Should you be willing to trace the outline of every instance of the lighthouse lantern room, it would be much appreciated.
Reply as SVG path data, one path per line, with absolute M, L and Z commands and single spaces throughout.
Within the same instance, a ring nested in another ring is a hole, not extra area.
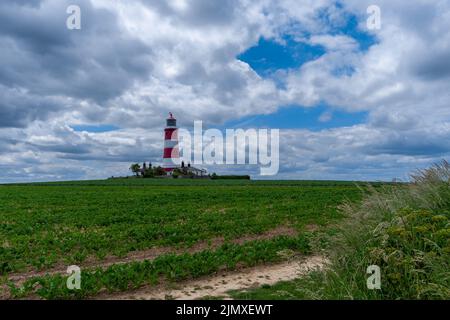
M 178 131 L 176 119 L 174 118 L 172 113 L 169 113 L 169 117 L 166 121 L 166 126 L 164 130 L 165 139 L 164 140 L 163 168 L 167 172 L 171 173 L 174 169 L 179 167 L 179 163 L 180 161 L 179 157 L 178 136 Z

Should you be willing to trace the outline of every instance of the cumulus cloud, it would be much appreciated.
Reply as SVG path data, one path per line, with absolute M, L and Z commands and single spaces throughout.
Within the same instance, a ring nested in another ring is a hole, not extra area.
M 76 1 L 82 7 L 83 29 L 75 32 L 65 28 L 66 9 L 73 1 L 20 1 L 13 4 L 2 2 L 0 6 L 0 41 L 2 66 L 0 70 L 0 81 L 3 93 L 6 88 L 18 89 L 16 93 L 25 92 L 22 96 L 29 100 L 28 95 L 33 95 L 41 97 L 60 96 L 106 104 L 108 100 L 120 95 L 133 85 L 136 80 L 146 79 L 152 68 L 151 49 L 137 39 L 120 28 L 116 13 L 110 10 L 94 8 L 89 0 Z M 23 116 L 19 111 L 17 117 Z M 30 108 L 31 114 L 34 108 Z
M 428 164 L 450 155 L 450 92 L 450 5 L 445 1 L 378 1 L 382 15 L 381 30 L 367 30 L 365 23 L 368 1 L 348 0 L 339 3 L 329 0 L 296 1 L 292 0 L 269 1 L 229 0 L 222 1 L 192 0 L 163 1 L 157 0 L 112 1 L 108 0 L 17 0 L 0 3 L 0 153 L 1 181 L 90 178 L 100 178 L 120 172 L 126 174 L 126 163 L 133 161 L 158 161 L 161 155 L 161 131 L 167 112 L 173 111 L 184 126 L 190 126 L 194 120 L 202 120 L 209 126 L 216 126 L 248 116 L 273 113 L 283 106 L 313 107 L 324 104 L 349 112 L 364 111 L 368 113 L 367 123 L 318 131 L 301 130 L 281 130 L 281 177 L 386 179 L 400 175 L 414 167 Z M 283 44 L 286 34 L 298 42 L 323 47 L 325 54 L 296 68 L 280 70 L 272 77 L 261 77 L 246 63 L 237 59 L 238 55 L 257 44 L 261 37 Z M 82 30 L 68 30 L 65 26 L 68 4 L 80 5 L 82 12 Z M 121 129 L 107 133 L 77 132 L 71 128 L 77 124 L 111 124 Z M 377 41 L 364 49 L 357 35 L 345 29 L 349 19 L 357 20 L 357 33 L 369 35 Z M 317 121 L 333 123 L 332 112 L 324 112 Z M 210 168 L 227 172 L 234 168 Z

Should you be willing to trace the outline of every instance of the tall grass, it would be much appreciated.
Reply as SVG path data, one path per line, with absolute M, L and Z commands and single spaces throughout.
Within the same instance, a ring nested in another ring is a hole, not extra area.
M 411 175 L 412 182 L 406 185 L 388 186 L 380 190 L 372 188 L 360 204 L 345 204 L 341 209 L 346 213 L 347 217 L 330 249 L 332 265 L 325 273 L 316 272 L 299 284 L 299 290 L 311 298 L 346 299 L 450 299 L 450 164 L 445 161 L 426 170 L 418 171 Z M 369 265 L 378 265 L 381 269 L 381 290 L 369 290 L 366 283 L 367 277 L 366 270 Z
M 236 298 L 251 299 L 279 298 L 284 299 L 450 299 L 450 164 L 445 161 L 426 170 L 414 172 L 411 176 L 411 183 L 406 184 L 390 185 L 380 189 L 371 188 L 359 204 L 348 203 L 341 208 L 347 217 L 331 241 L 328 249 L 331 263 L 324 271 L 316 271 L 303 278 L 290 282 L 281 283 L 269 288 L 263 288 L 252 291 L 234 294 Z M 379 265 L 381 272 L 381 289 L 371 290 L 367 288 L 367 268 L 371 265 Z

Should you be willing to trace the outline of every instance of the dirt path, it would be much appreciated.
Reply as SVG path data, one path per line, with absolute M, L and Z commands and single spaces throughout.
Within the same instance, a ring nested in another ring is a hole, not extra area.
M 103 260 L 99 261 L 92 258 L 78 265 L 81 269 L 88 268 L 106 268 L 115 264 L 123 264 L 137 261 L 152 260 L 163 254 L 175 253 L 173 254 L 194 253 L 209 249 L 213 250 L 218 248 L 225 243 L 224 238 L 216 238 L 209 241 L 200 242 L 189 248 L 182 249 L 178 249 L 171 247 L 156 247 L 140 251 L 130 252 L 126 257 L 122 258 L 111 256 Z M 295 236 L 299 233 L 295 229 L 284 226 L 280 226 L 264 233 L 256 235 L 249 235 L 239 238 L 231 240 L 230 242 L 236 244 L 242 244 L 249 241 L 262 240 L 266 240 L 281 236 Z M 39 277 L 47 275 L 62 274 L 66 274 L 66 272 L 68 265 L 59 264 L 51 269 L 43 271 L 32 271 L 21 273 L 12 274 L 8 275 L 8 279 L 19 285 L 31 277 Z
M 96 298 L 101 299 L 126 300 L 144 299 L 146 300 L 153 299 L 159 300 L 170 299 L 185 300 L 200 299 L 206 297 L 220 297 L 226 299 L 230 299 L 228 292 L 232 290 L 243 290 L 264 285 L 272 285 L 278 282 L 293 280 L 302 276 L 315 269 L 322 269 L 328 262 L 324 257 L 318 256 L 309 256 L 274 265 L 257 266 L 232 272 L 225 272 L 202 278 L 178 283 L 175 288 L 171 288 L 162 286 L 154 287 L 145 287 L 134 292 L 122 293 L 100 296 Z

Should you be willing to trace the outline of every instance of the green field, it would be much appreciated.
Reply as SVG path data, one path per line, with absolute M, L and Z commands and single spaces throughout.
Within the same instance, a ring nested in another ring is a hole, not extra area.
M 337 207 L 345 201 L 353 202 L 361 198 L 362 191 L 352 182 L 314 181 L 253 181 L 163 180 L 124 179 L 116 180 L 44 183 L 0 186 L 0 244 L 0 273 L 3 279 L 3 296 L 20 297 L 35 295 L 46 298 L 72 298 L 91 297 L 105 290 L 109 292 L 124 291 L 159 282 L 162 278 L 174 281 L 212 274 L 218 270 L 230 270 L 242 267 L 279 261 L 284 257 L 278 253 L 288 250 L 309 255 L 317 230 L 328 230 L 343 218 Z M 83 266 L 83 289 L 74 292 L 66 290 L 64 275 L 40 274 L 18 285 L 7 279 L 28 272 L 55 270 L 72 264 Z M 103 260 L 113 261 L 153 248 L 164 248 L 160 255 L 151 260 L 133 261 L 101 267 Z M 292 230 L 286 234 L 259 237 L 279 228 Z
M 324 268 L 286 281 L 244 289 L 226 290 L 226 296 L 244 299 L 450 299 L 450 164 L 444 163 L 415 174 L 411 184 L 361 183 L 338 181 L 256 181 L 236 180 L 124 179 L 0 185 L 0 299 L 22 298 L 77 299 L 114 297 L 164 288 L 163 292 L 203 279 L 220 279 L 220 273 L 234 274 L 254 270 L 264 277 L 263 269 L 295 263 L 316 256 L 329 262 Z M 374 264 L 381 267 L 383 286 L 380 290 L 368 290 L 366 267 Z M 82 285 L 80 290 L 68 290 L 66 267 L 77 264 L 82 270 Z M 201 296 L 216 299 L 222 296 Z

